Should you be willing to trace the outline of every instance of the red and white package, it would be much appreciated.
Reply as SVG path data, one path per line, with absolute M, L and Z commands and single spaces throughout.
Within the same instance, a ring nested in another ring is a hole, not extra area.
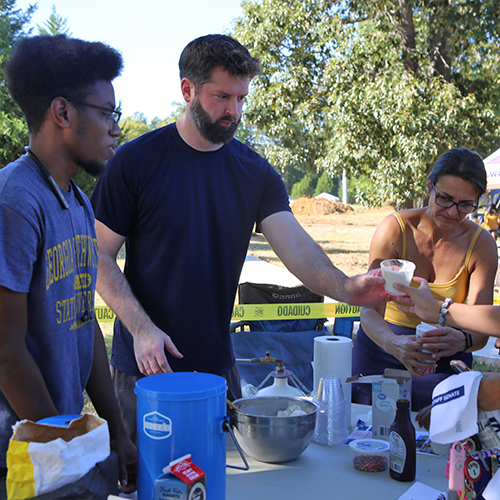
M 180 479 L 186 484 L 189 484 L 198 480 L 207 475 L 202 469 L 192 462 L 190 454 L 188 458 L 182 457 L 180 460 L 182 461 L 176 461 L 174 465 L 170 465 L 171 473 Z

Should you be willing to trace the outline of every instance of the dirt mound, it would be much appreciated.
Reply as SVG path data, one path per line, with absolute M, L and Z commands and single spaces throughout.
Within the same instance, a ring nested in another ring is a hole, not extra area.
M 328 215 L 334 213 L 341 213 L 352 212 L 354 211 L 351 206 L 338 202 L 330 201 L 321 198 L 319 199 L 301 197 L 291 204 L 291 208 L 294 215 Z

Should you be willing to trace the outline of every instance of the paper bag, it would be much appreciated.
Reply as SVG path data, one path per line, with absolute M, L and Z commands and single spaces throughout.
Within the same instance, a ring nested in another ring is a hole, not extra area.
M 7 500 L 22 500 L 35 497 L 54 490 L 76 481 L 87 474 L 97 463 L 103 461 L 110 455 L 109 438 L 109 429 L 106 421 L 95 416 L 87 414 L 71 422 L 67 428 L 63 427 L 36 423 L 26 420 L 17 423 L 13 428 L 14 432 L 9 444 L 7 455 Z

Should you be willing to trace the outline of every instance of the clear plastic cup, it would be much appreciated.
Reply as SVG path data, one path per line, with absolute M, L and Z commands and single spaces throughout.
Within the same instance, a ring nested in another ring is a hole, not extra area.
M 410 285 L 416 267 L 414 263 L 409 261 L 398 259 L 389 259 L 381 262 L 380 267 L 381 268 L 383 277 L 386 281 L 385 286 L 386 291 L 392 294 L 399 295 L 404 295 L 404 293 L 396 290 L 393 286 L 394 283 L 399 283 L 408 286 Z
M 337 444 L 342 444 L 347 440 L 348 432 L 346 421 L 346 399 L 344 394 L 340 377 L 327 376 L 321 378 L 318 385 L 318 390 L 315 395 L 314 400 L 318 407 L 316 415 L 316 425 L 313 439 L 316 443 L 331 446 Z

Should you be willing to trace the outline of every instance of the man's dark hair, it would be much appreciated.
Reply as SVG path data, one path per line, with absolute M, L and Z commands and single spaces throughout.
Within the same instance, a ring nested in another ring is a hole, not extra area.
M 476 190 L 478 198 L 487 190 L 487 176 L 485 167 L 483 161 L 478 153 L 474 152 L 467 148 L 454 148 L 443 154 L 437 161 L 428 177 L 431 183 L 435 185 L 443 175 L 450 175 L 458 177 L 473 184 Z
M 193 82 L 196 88 L 198 88 L 205 83 L 209 82 L 213 71 L 217 67 L 221 67 L 227 71 L 232 75 L 237 76 L 249 77 L 251 79 L 260 73 L 260 66 L 259 59 L 252 57 L 247 49 L 238 42 L 229 36 L 217 34 L 213 34 L 200 37 L 192 41 L 186 46 L 181 54 L 179 62 L 180 78 L 187 78 Z
M 16 43 L 6 67 L 7 81 L 10 94 L 24 114 L 31 133 L 37 133 L 45 120 L 47 112 L 54 98 L 59 97 L 83 99 L 92 91 L 92 86 L 98 81 L 111 81 L 121 73 L 123 62 L 121 54 L 116 50 L 100 42 L 90 42 L 61 35 L 55 36 L 39 36 L 22 38 Z

